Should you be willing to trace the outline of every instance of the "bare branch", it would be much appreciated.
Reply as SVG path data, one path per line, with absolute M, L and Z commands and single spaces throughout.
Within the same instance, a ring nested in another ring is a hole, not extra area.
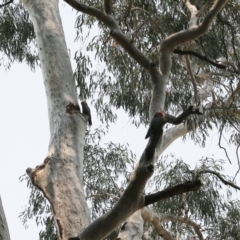
M 214 171 L 210 170 L 202 170 L 197 173 L 200 174 L 210 173 L 216 176 L 226 185 L 228 185 L 236 189 L 240 190 L 240 187 L 231 182 L 226 180 L 218 173 Z
M 177 221 L 183 223 L 185 223 L 187 225 L 192 226 L 199 239 L 202 240 L 204 239 L 202 234 L 200 230 L 200 226 L 199 225 L 188 218 L 184 218 L 177 216 L 169 214 L 161 214 L 160 217 L 162 220 Z
M 112 14 L 112 0 L 104 0 L 104 4 L 105 12 L 108 14 Z
M 123 47 L 125 51 L 143 67 L 151 72 L 151 69 L 156 67 L 140 50 L 135 47 L 129 39 L 125 36 L 112 16 L 104 14 L 103 12 L 95 8 L 87 6 L 87 5 L 81 3 L 76 0 L 63 0 L 66 2 L 75 9 L 79 11 L 90 15 L 95 17 L 100 21 L 104 23 L 111 31 L 110 32 L 111 36 Z M 155 69 L 154 72 L 156 72 Z
M 203 20 L 197 27 L 190 28 L 190 29 L 173 34 L 164 40 L 164 44 L 163 42 L 162 47 L 167 47 L 173 50 L 175 46 L 179 45 L 185 42 L 193 40 L 197 38 L 207 32 L 210 25 L 214 19 L 217 15 L 222 9 L 228 1 L 229 0 L 217 0 Z
M 133 0 L 128 0 L 128 6 L 125 13 L 124 14 L 123 19 L 124 17 L 125 21 L 126 23 L 126 19 L 129 15 L 133 5 Z
M 160 69 L 162 74 L 166 75 L 170 72 L 171 60 L 171 54 L 177 46 L 184 43 L 195 39 L 206 33 L 212 22 L 217 15 L 222 9 L 228 1 L 229 0 L 217 0 L 210 10 L 201 23 L 186 30 L 181 31 L 173 34 L 166 38 L 162 43 L 160 49 Z
M 239 93 L 240 93 L 240 81 L 239 81 L 236 88 L 231 94 L 227 100 L 226 102 L 226 106 L 229 107 L 233 101 L 235 96 Z
M 184 49 L 184 51 L 179 49 L 175 49 L 173 52 L 173 53 L 181 55 L 191 55 L 196 57 L 202 60 L 207 62 L 216 67 L 222 69 L 226 69 L 228 66 L 221 64 L 211 60 L 206 56 L 204 56 L 198 53 L 193 51 L 188 51 L 190 50 L 186 51 Z
M 13 0 L 9 0 L 9 1 L 3 4 L 0 4 L 0 8 L 1 8 L 10 4 L 13 3 Z
M 144 206 L 147 206 L 151 204 L 155 203 L 161 200 L 181 194 L 186 192 L 199 190 L 199 189 L 202 185 L 200 179 L 199 181 L 198 179 L 193 182 L 187 182 L 180 184 L 177 185 L 173 187 L 170 187 L 162 191 L 152 194 L 145 196 L 145 202 Z
M 212 106 L 215 107 L 217 106 L 217 103 L 214 91 L 212 89 L 211 93 L 212 97 Z
M 233 116 L 239 119 L 240 119 L 240 109 L 228 108 L 215 108 L 213 109 L 209 109 L 205 110 L 204 115 L 202 115 L 199 122 L 192 125 L 191 129 L 186 125 L 188 124 L 181 124 L 168 130 L 164 133 L 163 141 L 161 147 L 161 148 L 156 150 L 157 154 L 155 155 L 160 156 L 164 150 L 172 144 L 177 138 L 181 137 L 191 131 L 196 129 L 205 119 L 210 118 L 216 116 L 220 117 L 221 116 Z
M 173 240 L 173 239 L 169 232 L 162 226 L 161 221 L 161 217 L 160 217 L 156 214 L 149 210 L 148 208 L 144 207 L 141 211 L 141 213 L 143 220 L 147 221 L 152 223 L 154 228 L 158 235 L 162 237 L 165 240 Z
M 191 4 L 189 0 L 186 0 L 185 2 L 185 6 L 187 7 L 191 14 L 191 18 L 189 24 L 190 27 L 196 26 L 197 25 L 197 21 L 198 19 L 197 14 L 198 12 L 196 7 L 194 6 L 196 5 Z
M 101 239 L 107 236 L 111 232 L 117 228 L 123 221 L 129 217 L 135 212 L 145 206 L 144 200 L 143 191 L 148 180 L 153 174 L 153 160 L 146 160 L 144 152 L 139 161 L 132 174 L 131 180 L 128 185 L 123 194 L 119 200 L 111 210 L 96 220 L 91 224 L 82 232 L 81 232 L 79 236 L 69 239 L 73 240 L 82 239 L 89 239 L 94 240 Z M 121 217 L 117 213 L 121 212 Z
M 202 234 L 200 230 L 200 226 L 196 223 L 192 221 L 188 218 L 182 218 L 182 217 L 169 214 L 157 214 L 151 211 L 147 208 L 146 207 L 142 209 L 142 216 L 145 221 L 149 221 L 153 223 L 155 229 L 160 236 L 160 233 L 164 234 L 165 238 L 162 236 L 165 239 L 172 239 L 172 238 L 168 232 L 164 229 L 160 223 L 163 219 L 163 221 L 169 220 L 170 221 L 175 221 L 183 223 L 187 225 L 192 226 L 199 239 L 202 240 L 204 239 Z
M 187 55 L 185 56 L 188 72 L 189 72 L 191 81 L 193 86 L 194 94 L 194 100 L 196 104 L 198 101 L 198 93 L 196 81 L 195 77 L 192 71 L 191 64 L 189 58 L 189 56 Z
M 211 1 L 206 1 L 206 2 L 198 12 L 197 15 L 198 17 L 202 15 L 200 14 L 203 14 L 204 11 L 212 4 Z
M 232 164 L 232 163 L 228 155 L 227 151 L 221 144 L 222 133 L 224 128 L 224 124 L 223 123 L 220 127 L 220 135 L 218 144 L 220 148 L 224 150 L 226 156 L 230 164 Z
M 148 58 L 139 50 L 133 45 L 132 41 L 127 38 L 122 32 L 123 31 L 119 30 L 112 29 L 110 33 L 110 34 L 126 51 L 131 57 L 137 61 L 140 65 L 146 69 L 148 69 L 151 67 L 155 67 L 156 69 L 156 65 L 152 64 Z
M 235 175 L 233 180 L 235 180 L 236 177 L 240 170 L 240 161 L 238 152 L 240 145 L 240 144 L 239 144 L 236 150 L 236 152 L 238 163 L 239 168 L 238 169 Z
M 11 0 L 5 3 L 0 5 L 0 9 L 1 8 L 10 4 L 13 3 L 14 0 Z

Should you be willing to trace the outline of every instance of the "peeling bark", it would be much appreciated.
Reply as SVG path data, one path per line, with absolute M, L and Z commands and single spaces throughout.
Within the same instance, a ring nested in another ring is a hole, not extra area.
M 33 0 L 24 0 L 23 3 L 29 13 L 34 26 L 43 76 L 47 99 L 48 107 L 50 130 L 51 136 L 47 156 L 44 163 L 34 169 L 29 168 L 27 171 L 34 185 L 40 189 L 51 204 L 57 228 L 57 233 L 58 239 L 67 239 L 71 236 L 79 234 L 90 222 L 90 218 L 83 190 L 82 170 L 84 141 L 86 126 L 86 118 L 81 114 L 77 100 L 77 96 L 74 79 L 63 31 L 59 13 L 57 0 L 43 0 L 39 1 Z

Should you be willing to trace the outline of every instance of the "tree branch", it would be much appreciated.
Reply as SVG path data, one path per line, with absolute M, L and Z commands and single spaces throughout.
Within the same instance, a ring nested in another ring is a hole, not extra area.
M 165 229 L 161 223 L 161 217 L 160 217 L 156 214 L 148 209 L 149 208 L 144 207 L 141 211 L 141 215 L 144 221 L 146 221 L 151 222 L 154 228 L 158 235 L 162 237 L 163 239 L 164 240 L 173 240 L 173 239 L 169 232 Z
M 226 106 L 229 107 L 233 101 L 234 97 L 240 92 L 240 81 L 239 81 L 236 88 L 230 95 L 226 102 Z
M 209 109 L 205 110 L 204 115 L 203 114 L 199 120 L 198 124 L 196 121 L 192 126 L 191 129 L 185 124 L 183 123 L 166 131 L 164 135 L 162 143 L 161 148 L 156 150 L 156 156 L 160 156 L 164 150 L 170 146 L 177 138 L 181 137 L 191 131 L 196 129 L 205 119 L 218 116 L 218 117 L 223 116 L 233 116 L 239 119 L 240 119 L 240 109 L 229 108 L 225 108 L 219 109 L 221 108 L 216 108 L 214 109 Z
M 181 55 L 191 55 L 196 57 L 202 60 L 207 62 L 216 67 L 222 69 L 226 69 L 228 66 L 221 64 L 211 60 L 206 56 L 204 56 L 196 52 L 188 50 L 188 51 L 177 49 L 176 48 L 173 52 L 173 53 Z
M 171 60 L 170 58 L 171 54 L 177 46 L 186 42 L 189 41 L 193 40 L 199 37 L 208 31 L 209 26 L 217 15 L 222 9 L 228 1 L 229 0 L 217 0 L 210 10 L 201 23 L 186 30 L 181 31 L 177 33 L 175 33 L 166 38 L 162 43 L 160 49 L 160 64 L 161 62 L 162 66 L 160 66 L 160 69 L 163 74 L 167 74 L 170 70 L 170 66 Z
M 86 5 L 81 3 L 76 0 L 63 0 L 66 2 L 75 9 L 79 11 L 95 17 L 100 21 L 106 25 L 111 31 L 110 30 L 110 35 L 123 47 L 125 51 L 143 67 L 148 70 L 155 66 L 152 65 L 150 60 L 138 49 L 134 46 L 131 42 L 123 33 L 115 20 L 112 16 L 104 14 L 104 13 L 97 9 Z M 110 0 L 105 0 L 109 3 Z
M 159 192 L 145 196 L 145 201 L 144 206 L 148 206 L 149 205 L 157 202 L 161 200 L 181 194 L 186 192 L 199 190 L 199 189 L 202 185 L 200 179 L 199 181 L 198 179 L 193 182 L 187 182 L 180 184 L 177 185 L 173 187 L 171 187 Z
M 192 27 L 197 25 L 197 21 L 198 19 L 197 14 L 198 12 L 196 7 L 194 6 L 196 5 L 191 4 L 189 0 L 185 0 L 185 6 L 187 7 L 191 14 L 190 23 L 189 21 L 189 26 Z
M 185 57 L 188 71 L 190 76 L 191 81 L 193 86 L 194 94 L 194 102 L 197 103 L 198 101 L 198 93 L 196 81 L 195 77 L 192 71 L 191 65 L 188 55 L 185 56 Z
M 221 124 L 219 132 L 220 132 L 219 136 L 220 135 L 218 143 L 218 146 L 221 148 L 219 149 L 223 149 L 228 160 L 231 165 L 232 163 L 228 155 L 226 148 L 221 145 L 221 141 L 223 134 L 224 124 L 225 123 Z
M 133 5 L 133 0 L 128 0 L 128 6 L 124 14 L 123 18 L 123 20 L 124 18 L 126 23 L 126 19 L 129 15 Z
M 139 161 L 132 174 L 131 179 L 128 185 L 123 194 L 119 200 L 111 210 L 96 220 L 92 223 L 82 232 L 81 232 L 79 236 L 73 238 L 69 238 L 69 240 L 75 240 L 79 239 L 84 240 L 96 240 L 101 239 L 105 237 L 119 226 L 130 216 L 135 212 L 143 207 L 144 207 L 144 200 L 143 191 L 148 180 L 152 176 L 153 172 L 153 165 L 154 161 L 147 161 L 144 152 Z
M 0 5 L 0 9 L 1 8 L 10 4 L 13 3 L 14 0 L 11 0 L 5 3 Z
M 231 182 L 226 180 L 218 173 L 214 171 L 210 170 L 202 170 L 198 172 L 198 175 L 208 173 L 210 173 L 216 176 L 226 185 L 228 185 L 236 189 L 240 190 L 240 187 Z
M 124 192 L 122 196 L 113 208 L 107 213 L 102 216 L 96 220 L 85 229 L 79 236 L 74 238 L 70 238 L 71 240 L 75 239 L 79 239 L 83 240 L 88 239 L 94 240 L 101 239 L 105 237 L 111 232 L 118 227 L 121 223 L 135 212 L 148 204 L 152 203 L 151 201 L 158 199 L 161 197 L 170 195 L 175 196 L 173 195 L 179 194 L 185 191 L 189 191 L 195 188 L 197 184 L 202 184 L 199 182 L 192 185 L 192 183 L 180 185 L 176 186 L 173 190 L 169 189 L 163 191 L 162 195 L 160 196 L 160 193 L 144 197 L 143 195 L 143 191 L 148 180 L 152 175 L 154 170 L 153 165 L 156 158 L 148 158 L 146 151 L 144 151 L 137 166 L 135 168 L 132 174 L 130 182 Z M 177 117 L 174 117 L 170 115 L 166 115 L 166 119 L 163 118 L 164 121 L 163 124 L 167 122 L 175 124 L 181 123 L 185 118 L 191 114 L 198 114 L 198 110 L 193 108 L 194 107 L 190 107 Z M 154 141 L 158 142 L 162 135 L 159 133 Z M 149 142 L 146 148 L 147 149 L 151 143 L 151 136 Z M 121 215 L 115 213 L 120 213 L 121 211 Z
M 238 169 L 235 175 L 233 180 L 235 180 L 235 179 L 238 174 L 240 170 L 240 161 L 238 152 L 240 145 L 240 144 L 239 144 L 236 150 L 236 154 L 238 163 Z
M 196 223 L 192 221 L 188 218 L 184 218 L 177 216 L 169 214 L 161 214 L 160 217 L 162 220 L 177 221 L 193 227 L 194 230 L 200 240 L 203 240 L 204 239 L 202 234 L 200 230 L 200 226 Z
M 104 0 L 104 4 L 105 12 L 110 15 L 111 13 L 112 15 L 112 0 Z

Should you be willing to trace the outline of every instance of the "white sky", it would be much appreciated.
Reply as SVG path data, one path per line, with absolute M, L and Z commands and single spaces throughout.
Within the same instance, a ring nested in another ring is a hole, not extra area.
M 12 240 L 33 239 L 38 239 L 39 228 L 37 229 L 35 222 L 28 222 L 29 227 L 25 230 L 18 216 L 28 202 L 29 191 L 26 187 L 26 183 L 20 183 L 18 179 L 25 171 L 28 167 L 34 167 L 42 163 L 46 155 L 49 141 L 49 132 L 47 108 L 46 100 L 42 78 L 41 70 L 37 69 L 35 72 L 31 72 L 30 68 L 24 64 L 14 64 L 7 73 L 3 68 L 0 68 L 0 107 L 1 111 L 0 128 L 0 143 L 1 149 L 0 172 L 0 192 L 9 227 L 10 235 Z M 223 151 L 217 148 L 217 135 L 213 132 L 213 136 L 209 141 L 208 145 L 204 150 L 190 142 L 183 144 L 180 139 L 174 143 L 168 150 L 177 156 L 181 157 L 193 167 L 202 156 L 210 156 L 214 155 L 215 158 L 226 158 Z M 116 125 L 112 127 L 109 135 L 106 139 L 114 142 L 129 143 L 133 152 L 139 156 L 146 144 L 144 137 L 146 133 L 146 129 L 142 127 L 138 129 L 131 127 L 126 117 L 121 117 Z M 79 44 L 74 43 L 75 31 L 73 27 L 76 15 L 68 6 L 63 8 L 61 3 L 62 18 L 68 47 L 71 51 L 71 61 L 74 53 L 78 48 Z M 226 164 L 226 173 L 233 176 L 236 171 L 236 166 L 230 166 Z M 92 109 L 93 115 L 93 128 L 99 124 Z M 236 156 L 232 151 L 232 162 L 236 162 Z M 240 177 L 238 175 L 237 182 L 240 186 Z

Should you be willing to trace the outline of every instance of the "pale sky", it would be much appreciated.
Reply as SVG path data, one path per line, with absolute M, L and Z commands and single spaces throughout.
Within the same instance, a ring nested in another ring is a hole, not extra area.
M 39 68 L 33 73 L 26 64 L 13 64 L 10 70 L 6 72 L 1 66 L 0 71 L 0 107 L 1 111 L 0 128 L 0 143 L 1 149 L 0 172 L 0 193 L 2 200 L 9 227 L 10 235 L 12 240 L 33 239 L 38 239 L 39 228 L 37 229 L 35 222 L 28 222 L 29 227 L 25 230 L 18 216 L 28 202 L 29 191 L 26 187 L 26 183 L 19 183 L 19 177 L 24 174 L 27 167 L 34 167 L 42 163 L 47 153 L 49 138 L 49 132 L 47 108 L 44 86 L 42 79 L 41 69 Z M 173 144 L 167 151 L 170 152 L 183 159 L 193 167 L 202 156 L 206 156 L 210 157 L 214 154 L 214 158 L 221 158 L 226 159 L 224 152 L 217 147 L 217 131 L 211 133 L 212 137 L 208 142 L 207 147 L 203 149 L 189 141 L 182 143 L 180 139 Z M 106 139 L 114 142 L 129 143 L 133 152 L 140 156 L 147 142 L 144 138 L 147 130 L 143 127 L 137 129 L 129 124 L 128 118 L 121 114 L 118 123 L 112 127 L 109 134 Z M 64 7 L 60 4 L 64 29 L 68 47 L 71 51 L 71 60 L 73 59 L 74 53 L 80 47 L 80 43 L 74 43 L 75 31 L 73 27 L 76 15 L 68 6 Z M 236 165 L 232 166 L 226 164 L 226 172 L 230 175 L 234 175 L 236 171 Z M 93 119 L 93 128 L 100 124 L 92 109 Z M 231 152 L 232 162 L 236 162 L 236 154 Z M 238 185 L 240 185 L 240 178 L 238 175 L 237 180 Z

